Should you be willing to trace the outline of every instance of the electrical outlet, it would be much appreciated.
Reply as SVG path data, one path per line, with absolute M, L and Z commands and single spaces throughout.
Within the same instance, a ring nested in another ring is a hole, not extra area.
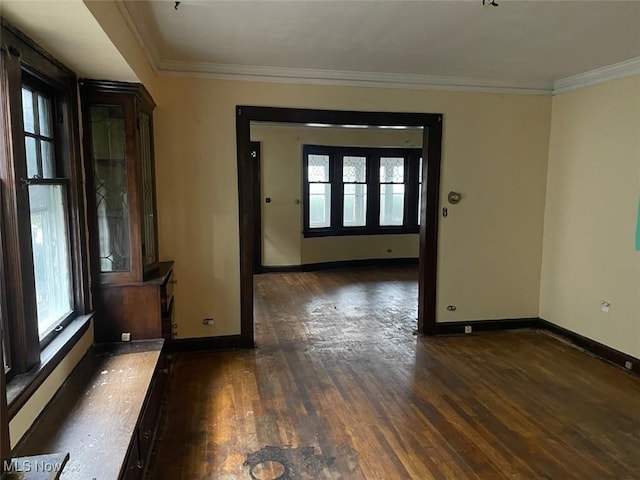
M 630 361 L 625 361 L 625 368 L 629 370 L 631 370 L 633 366 L 632 362 Z
M 464 328 L 465 335 L 466 334 L 472 333 L 472 326 L 468 325 L 467 324 Z
M 124 342 L 130 342 L 131 340 L 131 336 L 130 332 L 122 332 L 121 335 L 121 341 Z
M 447 308 L 448 311 L 454 311 L 458 308 L 454 305 L 448 305 Z
M 203 325 L 207 325 L 210 326 L 214 325 L 214 319 L 212 318 L 207 318 L 203 319 Z

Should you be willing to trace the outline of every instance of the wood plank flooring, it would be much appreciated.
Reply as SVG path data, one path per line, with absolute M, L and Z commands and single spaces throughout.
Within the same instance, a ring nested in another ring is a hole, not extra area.
M 183 354 L 176 357 L 170 381 L 168 403 L 150 479 L 312 479 L 640 479 L 640 379 L 542 333 L 528 330 L 451 337 L 425 338 L 412 335 L 416 325 L 417 295 L 416 268 L 391 268 L 260 275 L 256 277 L 256 350 Z

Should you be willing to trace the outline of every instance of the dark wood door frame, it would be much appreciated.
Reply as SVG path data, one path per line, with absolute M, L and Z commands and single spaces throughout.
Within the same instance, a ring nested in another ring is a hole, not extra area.
M 323 123 L 337 125 L 370 125 L 374 126 L 401 125 L 412 127 L 423 127 L 423 173 L 419 256 L 418 333 L 431 336 L 436 334 L 436 285 L 438 238 L 439 195 L 443 114 L 320 110 L 249 106 L 236 106 L 236 128 L 239 206 L 241 324 L 241 334 L 242 344 L 247 347 L 254 347 L 254 331 L 253 276 L 255 269 L 255 238 L 256 220 L 259 215 L 256 209 L 254 181 L 257 165 L 252 161 L 250 131 L 251 122 L 305 123 Z
M 262 206 L 261 183 L 261 143 L 252 141 L 250 154 L 252 163 L 252 191 L 254 202 L 254 258 L 253 273 L 262 273 L 262 214 L 261 210 Z

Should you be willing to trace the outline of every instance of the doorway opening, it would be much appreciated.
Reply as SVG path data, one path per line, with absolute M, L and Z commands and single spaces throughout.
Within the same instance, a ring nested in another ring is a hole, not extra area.
M 420 202 L 418 208 L 419 214 L 418 323 L 417 330 L 419 334 L 434 335 L 436 324 L 436 283 L 438 210 L 442 132 L 442 114 L 321 110 L 244 106 L 237 106 L 236 111 L 236 120 L 239 197 L 241 301 L 241 332 L 242 344 L 247 347 L 254 347 L 254 287 L 253 274 L 258 270 L 262 260 L 257 239 L 260 227 L 260 204 L 261 198 L 259 178 L 259 150 L 256 156 L 256 144 L 251 142 L 251 124 L 262 123 L 293 124 L 317 126 L 385 128 L 398 127 L 422 129 L 422 160 L 419 175 Z

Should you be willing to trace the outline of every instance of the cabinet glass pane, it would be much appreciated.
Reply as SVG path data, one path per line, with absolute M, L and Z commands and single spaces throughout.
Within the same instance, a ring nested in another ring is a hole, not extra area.
M 149 114 L 141 113 L 140 124 L 141 159 L 142 173 L 143 216 L 143 257 L 145 266 L 155 263 L 157 259 L 156 250 L 156 233 L 155 228 L 153 194 L 154 184 L 151 153 L 150 118 Z
M 118 106 L 92 106 L 90 109 L 92 136 L 94 177 L 99 241 L 99 257 L 101 272 L 128 271 L 131 267 L 127 176 L 125 152 L 125 129 L 123 108 Z

